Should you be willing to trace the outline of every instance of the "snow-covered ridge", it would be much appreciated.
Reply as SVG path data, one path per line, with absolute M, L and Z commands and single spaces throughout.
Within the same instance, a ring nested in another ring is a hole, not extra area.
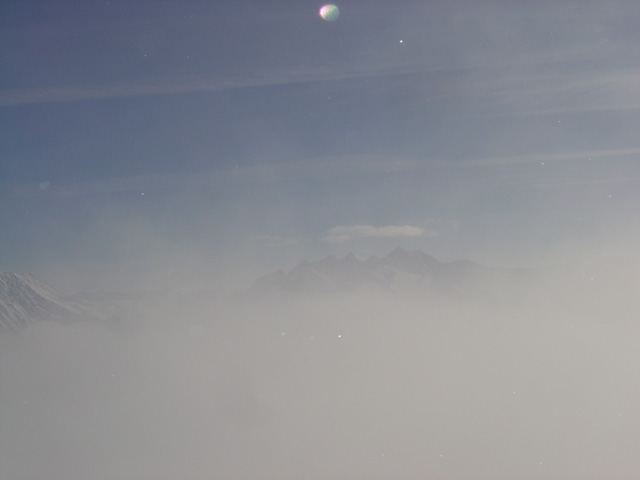
M 16 331 L 38 322 L 55 320 L 67 322 L 85 319 L 95 320 L 108 318 L 114 313 L 103 305 L 62 294 L 47 284 L 35 278 L 32 274 L 21 274 L 6 272 L 0 272 L 0 332 L 9 331 Z
M 303 262 L 287 273 L 280 271 L 264 276 L 255 281 L 251 290 L 257 292 L 279 291 L 305 293 L 324 293 L 347 292 L 372 287 L 395 291 L 434 289 L 440 290 L 459 287 L 472 281 L 493 280 L 507 277 L 515 273 L 507 270 L 489 268 L 467 261 L 444 263 L 419 250 L 408 251 L 398 247 L 385 257 L 371 257 L 365 260 L 359 259 L 352 252 L 340 260 L 332 255 L 316 262 Z
M 637 264 L 607 264 L 593 268 L 584 267 L 541 269 L 517 269 L 491 268 L 467 261 L 442 262 L 419 250 L 411 251 L 397 248 L 386 256 L 361 259 L 351 253 L 342 258 L 330 256 L 315 262 L 304 261 L 290 271 L 278 271 L 258 278 L 247 291 L 234 294 L 211 290 L 200 284 L 197 291 L 96 292 L 65 295 L 30 274 L 0 273 L 0 332 L 17 331 L 35 323 L 46 321 L 72 322 L 85 320 L 101 322 L 110 328 L 124 328 L 137 318 L 169 317 L 178 319 L 213 318 L 240 305 L 253 304 L 254 300 L 289 297 L 294 300 L 298 295 L 348 295 L 352 293 L 372 294 L 375 299 L 377 294 L 405 295 L 429 301 L 437 299 L 461 303 L 513 305 L 530 299 L 565 302 L 566 295 L 577 295 L 581 298 L 616 298 L 622 301 L 633 296 L 639 283 Z

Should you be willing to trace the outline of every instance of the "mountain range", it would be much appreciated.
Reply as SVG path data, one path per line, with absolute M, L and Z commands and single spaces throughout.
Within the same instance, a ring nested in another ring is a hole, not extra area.
M 256 292 L 323 293 L 351 292 L 371 288 L 379 288 L 393 292 L 431 292 L 436 293 L 468 291 L 480 287 L 513 282 L 515 278 L 521 278 L 527 275 L 525 270 L 489 268 L 469 261 L 458 261 L 443 263 L 420 250 L 408 251 L 398 247 L 386 256 L 382 257 L 373 256 L 363 260 L 350 253 L 340 260 L 331 255 L 317 262 L 303 262 L 289 272 L 278 271 L 264 276 L 256 280 L 250 290 Z
M 332 255 L 315 262 L 304 261 L 288 272 L 278 271 L 258 278 L 247 291 L 237 294 L 203 291 L 187 293 L 152 292 L 147 294 L 96 292 L 65 295 L 30 274 L 0 273 L 0 332 L 16 331 L 35 323 L 45 321 L 73 322 L 83 320 L 99 321 L 113 328 L 126 324 L 127 318 L 144 314 L 152 316 L 160 312 L 179 318 L 192 315 L 211 316 L 226 302 L 249 304 L 255 299 L 275 294 L 291 296 L 311 295 L 346 294 L 361 291 L 412 295 L 427 299 L 430 295 L 454 301 L 517 302 L 520 295 L 527 292 L 533 284 L 554 289 L 547 279 L 552 278 L 564 285 L 575 285 L 576 290 L 595 283 L 582 270 L 554 272 L 552 276 L 540 270 L 491 268 L 468 261 L 441 262 L 420 250 L 411 251 L 397 248 L 383 258 L 373 256 L 363 260 L 351 253 L 339 259 Z

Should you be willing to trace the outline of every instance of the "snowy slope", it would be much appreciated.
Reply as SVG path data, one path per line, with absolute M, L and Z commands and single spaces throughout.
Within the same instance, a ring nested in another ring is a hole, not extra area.
M 51 287 L 30 274 L 21 274 L 5 272 L 0 272 L 0 332 L 9 331 L 16 331 L 37 322 L 54 320 L 67 322 L 85 319 L 98 320 L 109 318 L 114 312 L 114 308 L 109 306 L 106 302 L 93 302 L 61 294 Z

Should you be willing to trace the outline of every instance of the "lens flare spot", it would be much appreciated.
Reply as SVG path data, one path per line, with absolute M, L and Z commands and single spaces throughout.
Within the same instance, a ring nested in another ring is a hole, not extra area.
M 332 22 L 336 20 L 339 16 L 339 10 L 337 6 L 332 4 L 326 4 L 321 7 L 319 11 L 320 17 L 326 21 Z

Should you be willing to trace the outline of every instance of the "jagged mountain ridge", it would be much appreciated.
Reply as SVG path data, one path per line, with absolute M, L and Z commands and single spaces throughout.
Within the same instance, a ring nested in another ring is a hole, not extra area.
M 483 295 L 498 291 L 505 295 L 522 277 L 522 272 L 485 267 L 468 261 L 444 263 L 419 250 L 411 251 L 397 248 L 386 256 L 359 259 L 352 253 L 340 259 L 330 256 L 315 262 L 303 262 L 289 272 L 278 271 L 258 278 L 247 292 L 239 294 L 238 298 L 246 300 L 253 296 L 278 292 L 287 294 L 348 293 L 368 288 L 374 288 L 392 292 L 447 292 L 460 295 L 473 293 Z M 34 323 L 51 320 L 65 322 L 84 320 L 97 320 L 116 327 L 132 314 L 139 315 L 147 311 L 173 312 L 177 315 L 200 315 L 213 312 L 221 302 L 239 300 L 220 293 L 205 292 L 203 296 L 195 293 L 173 294 L 166 292 L 153 292 L 144 294 L 99 292 L 65 295 L 30 274 L 0 273 L 0 331 L 17 331 Z
M 459 261 L 444 263 L 419 250 L 408 251 L 398 247 L 385 257 L 370 257 L 365 260 L 358 259 L 352 252 L 340 260 L 333 255 L 316 262 L 303 262 L 289 272 L 278 271 L 261 277 L 255 281 L 250 290 L 254 292 L 264 292 L 275 291 L 305 293 L 319 293 L 348 292 L 371 286 L 394 291 L 412 290 L 429 288 L 437 290 L 445 290 L 461 288 L 471 282 L 492 282 L 513 276 L 515 272 L 503 269 L 488 268 L 469 261 Z

